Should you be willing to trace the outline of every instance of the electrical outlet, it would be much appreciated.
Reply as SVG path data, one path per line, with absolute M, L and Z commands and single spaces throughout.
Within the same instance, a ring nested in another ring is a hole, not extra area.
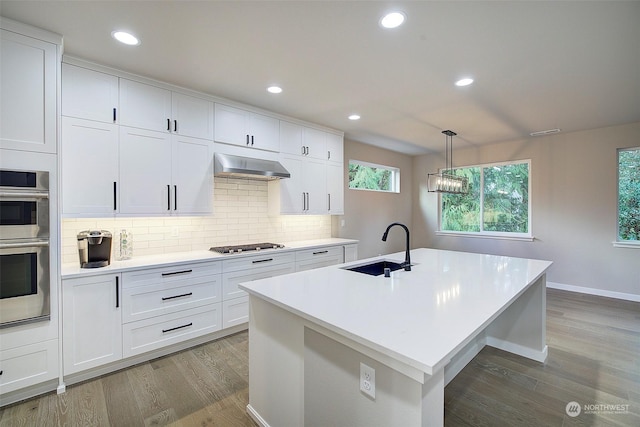
M 363 363 L 360 363 L 360 391 L 374 399 L 375 399 L 375 370 Z

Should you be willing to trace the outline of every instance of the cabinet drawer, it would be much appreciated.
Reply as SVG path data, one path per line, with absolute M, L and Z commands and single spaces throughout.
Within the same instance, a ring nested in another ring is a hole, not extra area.
M 205 262 L 203 263 L 188 263 L 166 267 L 148 269 L 123 273 L 123 289 L 126 289 L 137 286 L 142 286 L 154 284 L 167 284 L 187 281 L 193 278 L 204 276 L 208 276 L 221 273 L 221 262 Z
M 324 247 L 305 250 L 299 251 L 296 252 L 296 261 L 301 261 L 325 258 L 330 258 L 343 257 L 343 246 L 333 246 L 331 247 Z
M 221 329 L 222 313 L 220 302 L 179 312 L 130 323 L 123 325 L 123 347 L 124 358 L 157 349 L 216 331 Z
M 2 373 L 0 376 L 0 394 L 6 393 L 54 379 L 58 377 L 58 340 L 55 339 L 29 345 L 6 350 L 0 352 L 0 370 Z
M 295 264 L 293 261 L 289 263 L 276 265 L 272 265 L 256 268 L 252 268 L 242 271 L 236 271 L 228 273 L 222 274 L 223 300 L 226 300 L 247 295 L 245 291 L 239 289 L 238 284 L 240 283 L 292 273 L 295 271 Z
M 288 263 L 294 264 L 295 260 L 295 256 L 294 252 L 277 252 L 277 249 L 270 249 L 268 250 L 263 250 L 259 255 L 229 259 L 222 261 L 222 268 L 224 273 L 241 270 L 246 270 L 258 267 Z
M 223 312 L 223 328 L 226 328 L 248 322 L 249 318 L 249 299 L 248 295 L 239 297 L 222 302 Z
M 123 323 L 127 323 L 214 303 L 220 302 L 222 289 L 221 276 L 217 274 L 208 276 L 192 277 L 186 280 L 168 283 L 163 283 L 127 288 L 123 289 Z

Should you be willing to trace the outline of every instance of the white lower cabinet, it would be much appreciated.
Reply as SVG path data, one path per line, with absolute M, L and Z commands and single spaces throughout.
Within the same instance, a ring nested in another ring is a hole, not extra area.
M 63 331 L 63 363 L 65 376 L 70 374 L 122 359 L 122 330 L 120 288 L 120 274 L 106 274 L 95 276 L 76 278 L 64 279 L 62 288 L 63 307 L 62 311 Z
M 113 370 L 127 365 L 126 358 L 139 356 L 131 360 L 140 361 L 141 354 L 148 353 L 151 358 L 162 348 L 247 323 L 249 314 L 249 295 L 237 286 L 241 283 L 341 263 L 345 260 L 345 249 L 357 245 L 336 245 L 315 248 L 283 251 L 269 250 L 247 256 L 230 256 L 223 259 L 178 263 L 165 266 L 143 268 L 116 273 L 109 273 L 62 279 L 63 316 L 63 364 L 65 376 L 100 367 L 115 362 Z M 0 352 L 0 369 L 11 373 L 0 377 L 2 393 L 57 377 L 57 339 L 32 345 L 19 347 Z M 32 361 L 22 366 L 17 360 Z
M 223 273 L 222 277 L 223 289 L 223 307 L 229 307 L 228 311 L 223 310 L 223 327 L 229 327 L 248 322 L 248 297 L 246 292 L 238 288 L 239 283 L 291 273 L 295 271 L 295 254 L 291 252 L 277 253 L 270 252 L 257 256 L 230 259 L 223 261 Z
M 123 339 L 124 357 L 134 356 L 145 352 L 157 349 L 189 339 L 220 330 L 221 326 L 222 312 L 220 303 L 218 303 L 181 311 L 174 313 L 130 323 L 123 325 Z
M 58 377 L 59 352 L 58 351 L 58 339 L 54 339 L 0 351 L 0 395 L 21 389 L 22 388 L 38 384 Z
M 175 266 L 155 268 L 123 273 L 123 340 L 124 356 L 129 357 L 213 332 L 221 329 L 222 311 L 220 302 L 222 301 L 221 262 L 206 262 L 204 263 L 186 263 Z
M 296 271 L 303 271 L 343 263 L 344 261 L 344 251 L 343 246 L 337 246 L 333 247 L 329 247 L 310 249 L 296 252 Z

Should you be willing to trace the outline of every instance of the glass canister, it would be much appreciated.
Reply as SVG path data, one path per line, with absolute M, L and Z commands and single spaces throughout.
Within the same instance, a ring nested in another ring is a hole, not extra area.
M 121 229 L 119 233 L 119 245 L 118 260 L 127 260 L 132 258 L 133 253 L 133 249 L 132 232 L 125 229 Z

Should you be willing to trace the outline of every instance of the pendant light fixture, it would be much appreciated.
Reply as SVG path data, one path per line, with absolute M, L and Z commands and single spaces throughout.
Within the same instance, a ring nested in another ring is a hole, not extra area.
M 428 179 L 427 184 L 429 192 L 434 192 L 454 194 L 467 194 L 469 191 L 469 184 L 467 178 L 453 175 L 453 160 L 452 162 L 453 153 L 452 144 L 453 136 L 457 135 L 456 133 L 450 130 L 445 130 L 441 132 L 445 135 L 445 168 L 440 173 L 428 174 Z

